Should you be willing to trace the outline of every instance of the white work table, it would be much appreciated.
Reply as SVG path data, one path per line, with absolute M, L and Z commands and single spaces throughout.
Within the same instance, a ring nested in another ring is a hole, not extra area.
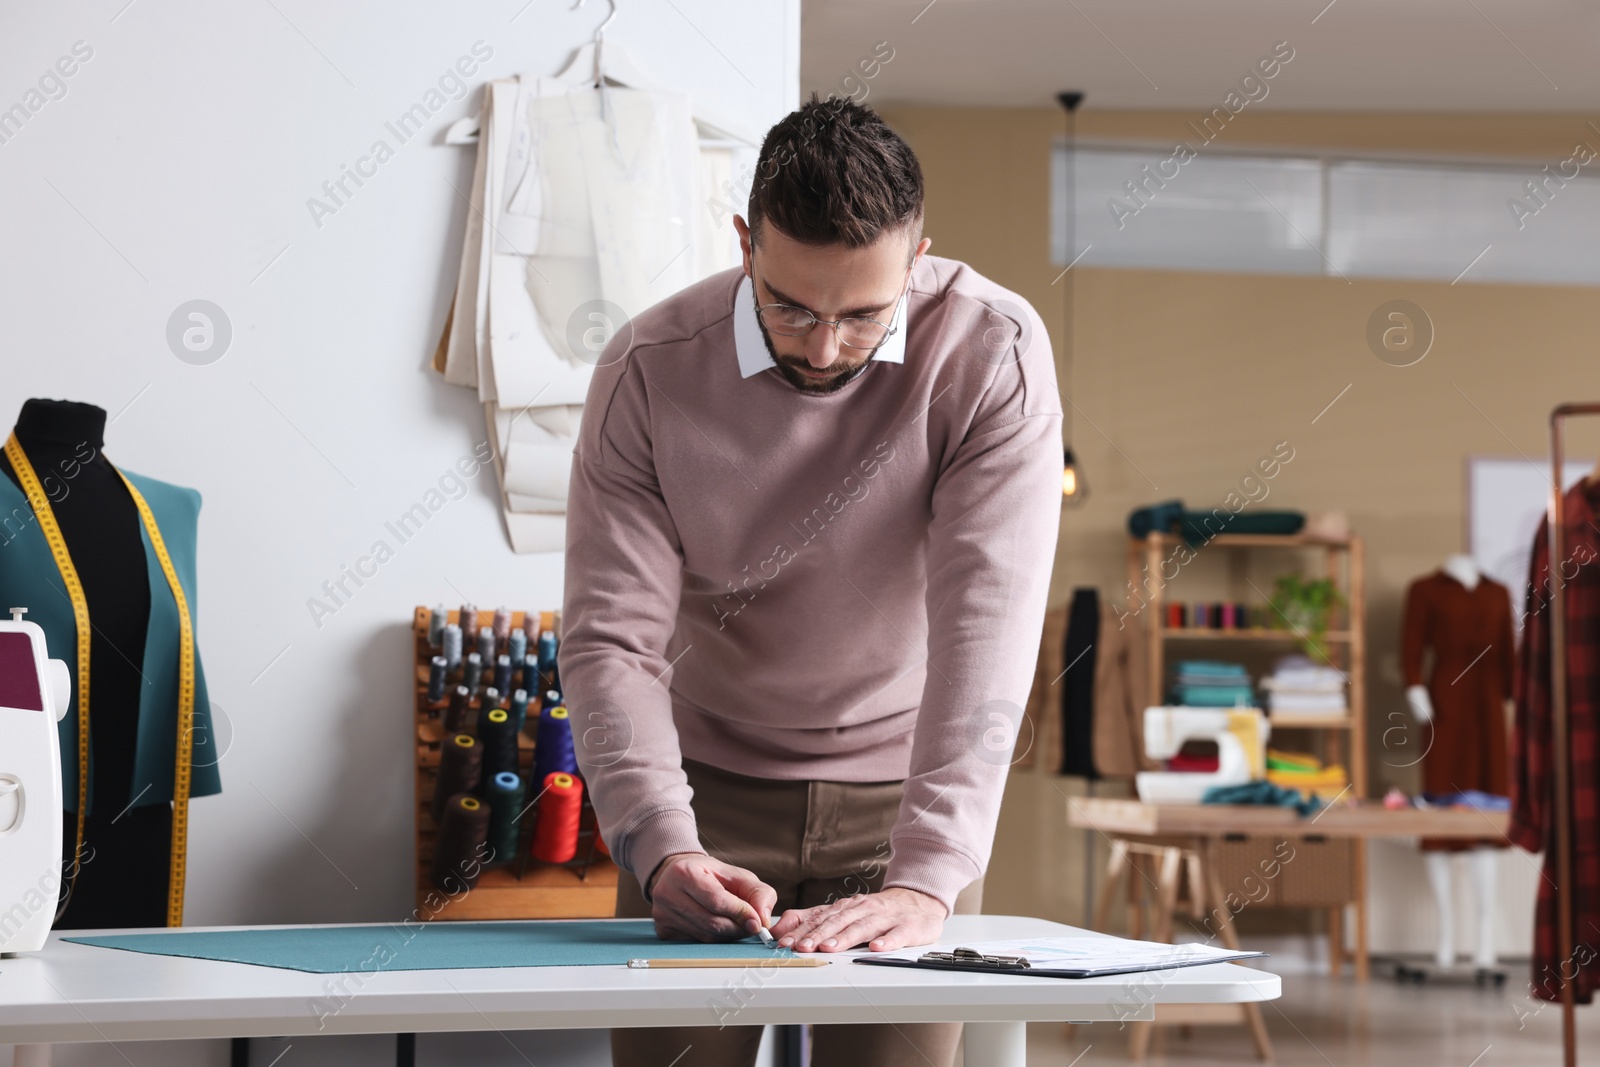
M 1280 997 L 1280 979 L 1270 972 L 1231 963 L 1102 978 L 1067 980 L 858 965 L 841 952 L 828 967 L 694 970 L 634 970 L 619 966 L 541 967 L 402 971 L 337 975 L 134 952 L 64 942 L 60 938 L 124 931 L 56 931 L 41 952 L 0 960 L 0 1044 L 124 1041 L 198 1038 L 713 1025 L 967 1021 L 967 1062 L 997 1067 L 1022 1067 L 1026 1021 L 1125 1022 L 1152 1019 L 1152 1004 L 1257 1002 Z M 1029 917 L 957 916 L 949 920 L 941 940 L 949 942 L 1088 934 L 1080 929 Z

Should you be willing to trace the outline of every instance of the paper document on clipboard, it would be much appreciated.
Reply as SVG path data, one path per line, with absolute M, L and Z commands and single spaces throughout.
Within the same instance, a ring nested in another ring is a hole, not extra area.
M 965 945 L 939 944 L 900 952 L 864 955 L 854 958 L 857 963 L 1016 975 L 1028 977 L 1085 978 L 1230 962 L 1263 956 L 1267 953 L 1221 949 L 1200 943 L 1168 944 L 1101 936 L 1078 936 L 973 942 Z

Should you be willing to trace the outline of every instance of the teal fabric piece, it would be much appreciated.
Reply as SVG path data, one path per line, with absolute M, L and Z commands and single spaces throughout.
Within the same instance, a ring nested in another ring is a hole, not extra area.
M 1200 800 L 1202 804 L 1279 806 L 1293 808 L 1302 818 L 1314 814 L 1324 805 L 1317 796 L 1303 794 L 1299 791 L 1279 786 L 1266 780 L 1256 780 L 1248 783 L 1225 786 L 1214 786 L 1207 789 Z
M 1248 679 L 1248 673 L 1244 665 L 1223 661 L 1201 660 L 1179 660 L 1174 665 L 1180 676 L 1204 676 L 1225 679 Z
M 22 490 L 0 474 L 0 596 L 6 603 L 29 607 L 28 620 L 43 628 L 51 657 L 64 660 L 73 679 L 73 694 L 67 715 L 58 723 L 63 779 L 64 809 L 77 811 L 77 725 L 76 634 L 71 604 L 47 543 Z M 175 601 L 141 521 L 140 530 L 146 557 L 151 605 L 141 669 L 148 684 L 142 687 L 133 777 L 129 796 L 108 799 L 119 810 L 133 801 L 140 805 L 170 802 L 176 752 L 179 623 Z M 150 505 L 193 615 L 197 615 L 196 564 L 197 528 L 201 500 L 199 492 L 124 471 Z M 211 795 L 222 792 L 216 757 L 218 739 L 214 735 L 197 638 L 195 715 L 191 797 Z M 90 740 L 91 785 L 93 778 L 94 745 Z M 96 801 L 91 789 L 88 811 Z
M 1250 707 L 1255 705 L 1255 697 L 1253 689 L 1248 686 L 1207 685 L 1209 686 L 1179 686 L 1175 693 L 1177 704 L 1191 707 L 1230 708 L 1238 706 Z
M 664 941 L 656 937 L 651 919 L 499 922 L 438 922 L 314 928 L 267 928 L 231 931 L 183 931 L 62 938 L 74 943 L 153 954 L 214 960 L 321 973 L 526 967 L 625 965 L 632 958 L 763 959 L 779 953 L 754 939 L 723 943 Z

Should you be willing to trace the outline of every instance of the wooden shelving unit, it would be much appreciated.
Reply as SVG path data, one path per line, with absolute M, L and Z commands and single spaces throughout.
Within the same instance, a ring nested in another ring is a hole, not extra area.
M 1365 544 L 1359 536 L 1336 540 L 1296 535 L 1219 535 L 1207 542 L 1185 568 L 1211 566 L 1219 555 L 1227 559 L 1232 577 L 1237 580 L 1241 553 L 1271 551 L 1288 557 L 1320 555 L 1323 572 L 1337 584 L 1346 602 L 1321 641 L 1328 662 L 1348 677 L 1348 716 L 1300 714 L 1269 716 L 1273 738 L 1290 733 L 1290 745 L 1312 742 L 1327 763 L 1343 763 L 1350 775 L 1350 795 L 1360 800 L 1368 796 L 1365 592 Z M 1257 627 L 1246 629 L 1173 628 L 1165 625 L 1168 584 L 1183 580 L 1183 569 L 1172 579 L 1163 581 L 1163 564 L 1183 541 L 1180 535 L 1160 532 L 1128 542 L 1128 567 L 1130 586 L 1146 598 L 1140 613 L 1145 620 L 1149 691 L 1152 701 L 1164 698 L 1168 641 L 1207 644 L 1207 655 L 1231 643 L 1257 647 L 1277 643 L 1287 651 L 1301 640 L 1292 630 Z M 1327 907 L 1330 966 L 1336 974 L 1342 969 L 1344 908 L 1354 911 L 1357 977 L 1364 979 L 1367 929 L 1366 850 L 1364 839 L 1317 841 L 1316 877 L 1308 887 L 1304 871 L 1295 871 L 1302 893 L 1285 897 L 1266 906 Z M 1248 872 L 1255 864 L 1252 849 L 1271 852 L 1275 839 L 1243 830 L 1233 834 L 1234 869 Z M 1265 601 L 1266 591 L 1255 587 L 1247 599 Z
M 430 814 L 444 731 L 440 719 L 442 707 L 427 701 L 428 664 L 434 652 L 428 645 L 429 608 L 419 606 L 413 614 L 414 676 L 415 803 L 416 855 L 415 889 L 418 917 L 437 920 L 489 920 L 611 917 L 614 911 L 618 870 L 608 857 L 597 852 L 592 810 L 586 808 L 579 848 L 580 863 L 552 866 L 534 860 L 486 869 L 472 890 L 452 899 L 432 885 L 429 875 L 438 828 Z M 529 729 L 519 737 L 519 765 L 524 772 L 531 771 L 534 743 Z M 543 613 L 540 629 L 558 629 L 553 613 Z M 491 627 L 493 612 L 483 611 L 478 616 L 479 627 Z M 512 627 L 521 628 L 525 613 L 515 612 Z M 449 621 L 459 623 L 458 612 L 450 611 Z M 523 833 L 523 852 L 527 846 L 527 832 Z

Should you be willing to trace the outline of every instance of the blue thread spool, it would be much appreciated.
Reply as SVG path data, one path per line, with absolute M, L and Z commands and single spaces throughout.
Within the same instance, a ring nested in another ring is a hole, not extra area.
M 447 659 L 441 655 L 437 655 L 430 658 L 428 683 L 427 688 L 427 698 L 429 703 L 437 703 L 443 698 L 447 671 Z
M 534 781 L 544 782 L 549 774 L 559 772 L 577 774 L 577 765 L 568 709 L 561 706 L 553 706 L 542 711 L 539 719 L 534 756 Z
M 527 655 L 527 633 L 521 629 L 512 629 L 506 642 L 511 663 L 520 669 Z
M 525 794 L 521 778 L 516 773 L 502 772 L 495 775 L 489 785 L 488 794 L 491 812 L 488 840 L 493 850 L 492 863 L 505 863 L 515 858 L 520 834 L 520 823 Z
M 537 656 L 530 654 L 521 661 L 522 669 L 521 687 L 533 695 L 542 692 Z
M 503 693 L 512 690 L 512 662 L 509 655 L 503 654 L 495 659 L 494 679 L 495 687 Z
M 545 630 L 539 635 L 538 646 L 539 667 L 544 679 L 540 688 L 549 689 L 560 689 L 556 679 L 557 671 L 558 641 L 553 631 Z
M 477 652 L 472 652 L 467 655 L 464 669 L 463 682 L 471 692 L 476 692 L 480 686 L 482 679 L 483 661 Z
M 518 688 L 512 694 L 510 708 L 516 727 L 516 732 L 520 734 L 525 726 L 529 697 L 526 689 Z
M 438 650 L 442 648 L 444 629 L 448 621 L 447 612 L 442 604 L 432 609 L 429 619 L 428 640 L 431 648 Z
M 463 641 L 461 628 L 455 624 L 447 624 L 444 629 L 443 636 L 443 651 L 447 661 L 447 670 L 453 674 L 459 667 L 462 661 Z

